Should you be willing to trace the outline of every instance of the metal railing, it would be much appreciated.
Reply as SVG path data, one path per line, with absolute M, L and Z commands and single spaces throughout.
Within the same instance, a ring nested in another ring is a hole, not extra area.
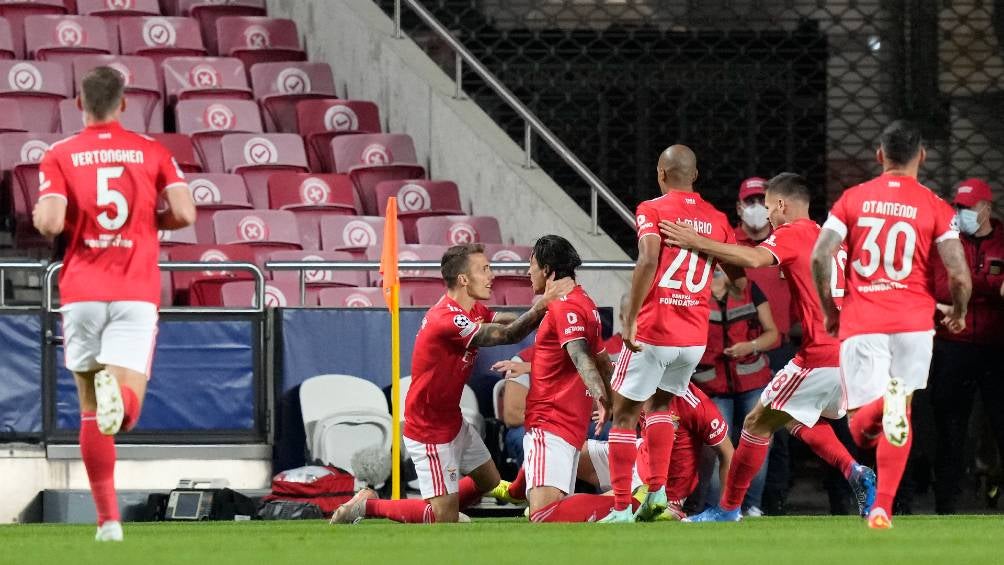
M 599 235 L 598 200 L 600 196 L 631 228 L 635 225 L 635 216 L 594 173 L 524 104 L 444 26 L 417 0 L 394 0 L 394 37 L 398 39 L 404 38 L 401 25 L 402 3 L 406 4 L 433 32 L 453 50 L 455 57 L 455 99 L 463 99 L 462 82 L 463 63 L 466 62 L 475 73 L 524 120 L 524 168 L 533 168 L 531 153 L 533 132 L 537 133 L 560 158 L 571 167 L 590 187 L 590 207 L 592 234 Z
M 2 261 L 0 264 L 0 309 L 14 310 L 35 309 L 39 306 L 33 305 L 8 305 L 6 301 L 6 272 L 12 270 L 36 270 L 40 272 L 46 269 L 49 263 L 40 261 Z

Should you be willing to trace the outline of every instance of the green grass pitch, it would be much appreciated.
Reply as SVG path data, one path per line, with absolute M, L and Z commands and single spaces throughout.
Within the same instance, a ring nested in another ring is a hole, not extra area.
M 357 564 L 490 564 L 545 565 L 600 563 L 635 565 L 659 563 L 796 563 L 801 565 L 923 563 L 1004 563 L 1004 520 L 999 516 L 927 517 L 897 517 L 893 531 L 872 531 L 854 517 L 792 517 L 755 519 L 736 524 L 696 524 L 662 523 L 626 525 L 572 524 L 531 525 L 515 519 L 482 519 L 470 524 L 404 525 L 374 520 L 351 526 L 329 526 L 325 521 L 125 524 L 126 541 L 121 544 L 100 544 L 93 542 L 94 526 L 69 525 L 13 525 L 0 527 L 0 563 L 60 565 L 182 563 L 215 565 L 292 563 Z

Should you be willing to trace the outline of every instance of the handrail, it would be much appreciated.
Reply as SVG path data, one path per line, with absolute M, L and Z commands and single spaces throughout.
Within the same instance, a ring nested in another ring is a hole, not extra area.
M 510 108 L 522 117 L 525 123 L 524 136 L 525 168 L 532 168 L 531 151 L 532 134 L 534 130 L 591 188 L 590 200 L 592 231 L 594 235 L 599 235 L 598 218 L 598 194 L 629 225 L 633 228 L 635 224 L 635 216 L 592 171 L 575 156 L 560 139 L 489 70 L 427 10 L 416 0 L 403 0 L 436 35 L 450 46 L 455 53 L 456 61 L 455 83 L 456 89 L 455 98 L 462 99 L 462 61 L 466 62 Z M 394 37 L 399 39 L 403 38 L 401 23 L 401 0 L 394 0 Z
M 35 309 L 39 306 L 11 306 L 6 304 L 6 270 L 37 270 L 41 271 L 47 268 L 48 262 L 36 261 L 0 261 L 0 309 L 15 310 Z
M 169 271 L 202 271 L 210 269 L 214 271 L 231 270 L 246 271 L 251 273 L 255 281 L 254 304 L 249 308 L 240 307 L 230 308 L 204 307 L 171 307 L 161 308 L 160 313 L 186 312 L 211 313 L 262 313 L 265 308 L 265 280 L 263 271 L 256 264 L 244 262 L 176 262 L 169 261 L 158 263 L 161 269 Z M 47 312 L 54 312 L 53 305 L 53 281 L 63 265 L 62 261 L 48 264 L 44 277 L 43 289 L 44 293 L 43 304 Z

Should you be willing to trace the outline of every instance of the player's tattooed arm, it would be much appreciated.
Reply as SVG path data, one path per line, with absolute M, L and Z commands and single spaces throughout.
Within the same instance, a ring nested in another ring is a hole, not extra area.
M 598 403 L 599 416 L 597 424 L 597 428 L 601 427 L 611 410 L 611 398 L 594 356 L 590 353 L 587 341 L 583 339 L 577 339 L 565 344 L 566 351 L 576 368 L 590 395 Z
M 972 290 L 972 281 L 969 267 L 962 243 L 956 238 L 941 241 L 937 243 L 938 252 L 945 267 L 948 275 L 950 291 L 953 299 L 952 309 L 946 315 L 942 322 L 952 333 L 958 333 L 965 329 L 965 320 L 968 304 Z
M 509 324 L 494 323 L 483 323 L 471 343 L 470 347 L 486 347 L 498 345 L 517 343 L 530 334 L 539 324 L 546 312 L 546 307 L 552 301 L 563 297 L 575 288 L 575 281 L 570 278 L 555 280 L 552 275 L 547 281 L 543 295 L 533 307 Z
M 833 230 L 823 227 L 817 240 L 811 256 L 811 265 L 814 283 L 823 310 L 826 329 L 831 335 L 836 335 L 839 328 L 839 311 L 833 298 L 830 283 L 832 274 L 833 256 L 839 247 L 843 239 L 840 234 Z

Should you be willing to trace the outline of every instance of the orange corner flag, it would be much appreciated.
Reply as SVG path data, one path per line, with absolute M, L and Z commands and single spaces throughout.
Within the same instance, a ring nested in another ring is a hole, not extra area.
M 399 285 L 398 260 L 398 238 L 397 205 L 395 197 L 389 197 L 385 215 L 385 225 L 380 265 L 380 272 L 382 276 L 382 286 L 388 306 L 392 308 L 391 303 L 391 289 Z

